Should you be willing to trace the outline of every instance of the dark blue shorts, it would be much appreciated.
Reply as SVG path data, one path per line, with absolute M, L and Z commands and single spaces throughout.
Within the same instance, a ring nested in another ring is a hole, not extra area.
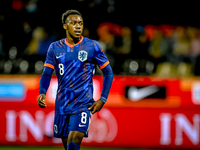
M 77 114 L 61 115 L 55 115 L 54 122 L 54 137 L 61 138 L 67 138 L 70 131 L 79 131 L 85 133 L 85 137 L 88 137 L 88 131 L 91 119 L 91 112 L 89 111 L 85 111 L 87 112 L 82 112 Z

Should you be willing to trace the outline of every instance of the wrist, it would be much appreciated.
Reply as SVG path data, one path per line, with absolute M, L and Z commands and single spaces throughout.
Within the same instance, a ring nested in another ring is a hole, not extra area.
M 99 100 L 100 100 L 105 103 L 106 103 L 107 99 L 106 98 L 101 96 Z
M 46 90 L 44 88 L 40 88 L 39 93 L 39 95 L 43 94 L 46 95 Z

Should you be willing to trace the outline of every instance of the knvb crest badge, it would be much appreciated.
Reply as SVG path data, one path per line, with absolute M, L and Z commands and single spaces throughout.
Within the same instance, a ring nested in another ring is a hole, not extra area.
M 78 52 L 78 59 L 82 62 L 83 62 L 88 59 L 87 58 L 88 53 L 86 51 L 82 50 Z

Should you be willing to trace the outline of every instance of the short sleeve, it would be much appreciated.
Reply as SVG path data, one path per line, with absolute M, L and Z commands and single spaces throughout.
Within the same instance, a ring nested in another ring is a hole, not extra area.
M 53 45 L 52 43 L 49 47 L 49 48 L 47 52 L 46 60 L 44 66 L 49 67 L 53 69 L 55 68 L 54 65 L 54 60 L 53 62 L 54 58 L 54 53 L 53 49 Z
M 100 69 L 102 69 L 106 67 L 109 63 L 109 61 L 99 43 L 100 42 L 95 41 L 94 45 L 95 53 L 95 58 Z

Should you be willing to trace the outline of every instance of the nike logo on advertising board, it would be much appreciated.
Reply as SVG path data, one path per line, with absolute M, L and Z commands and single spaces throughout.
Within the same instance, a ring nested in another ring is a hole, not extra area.
M 130 87 L 127 94 L 128 94 L 128 98 L 132 101 L 138 101 L 147 97 L 159 91 L 159 87 L 153 85 L 151 86 L 143 87 L 139 89 L 133 86 Z
M 63 55 L 59 56 L 56 56 L 56 60 L 57 59 L 63 56 Z

